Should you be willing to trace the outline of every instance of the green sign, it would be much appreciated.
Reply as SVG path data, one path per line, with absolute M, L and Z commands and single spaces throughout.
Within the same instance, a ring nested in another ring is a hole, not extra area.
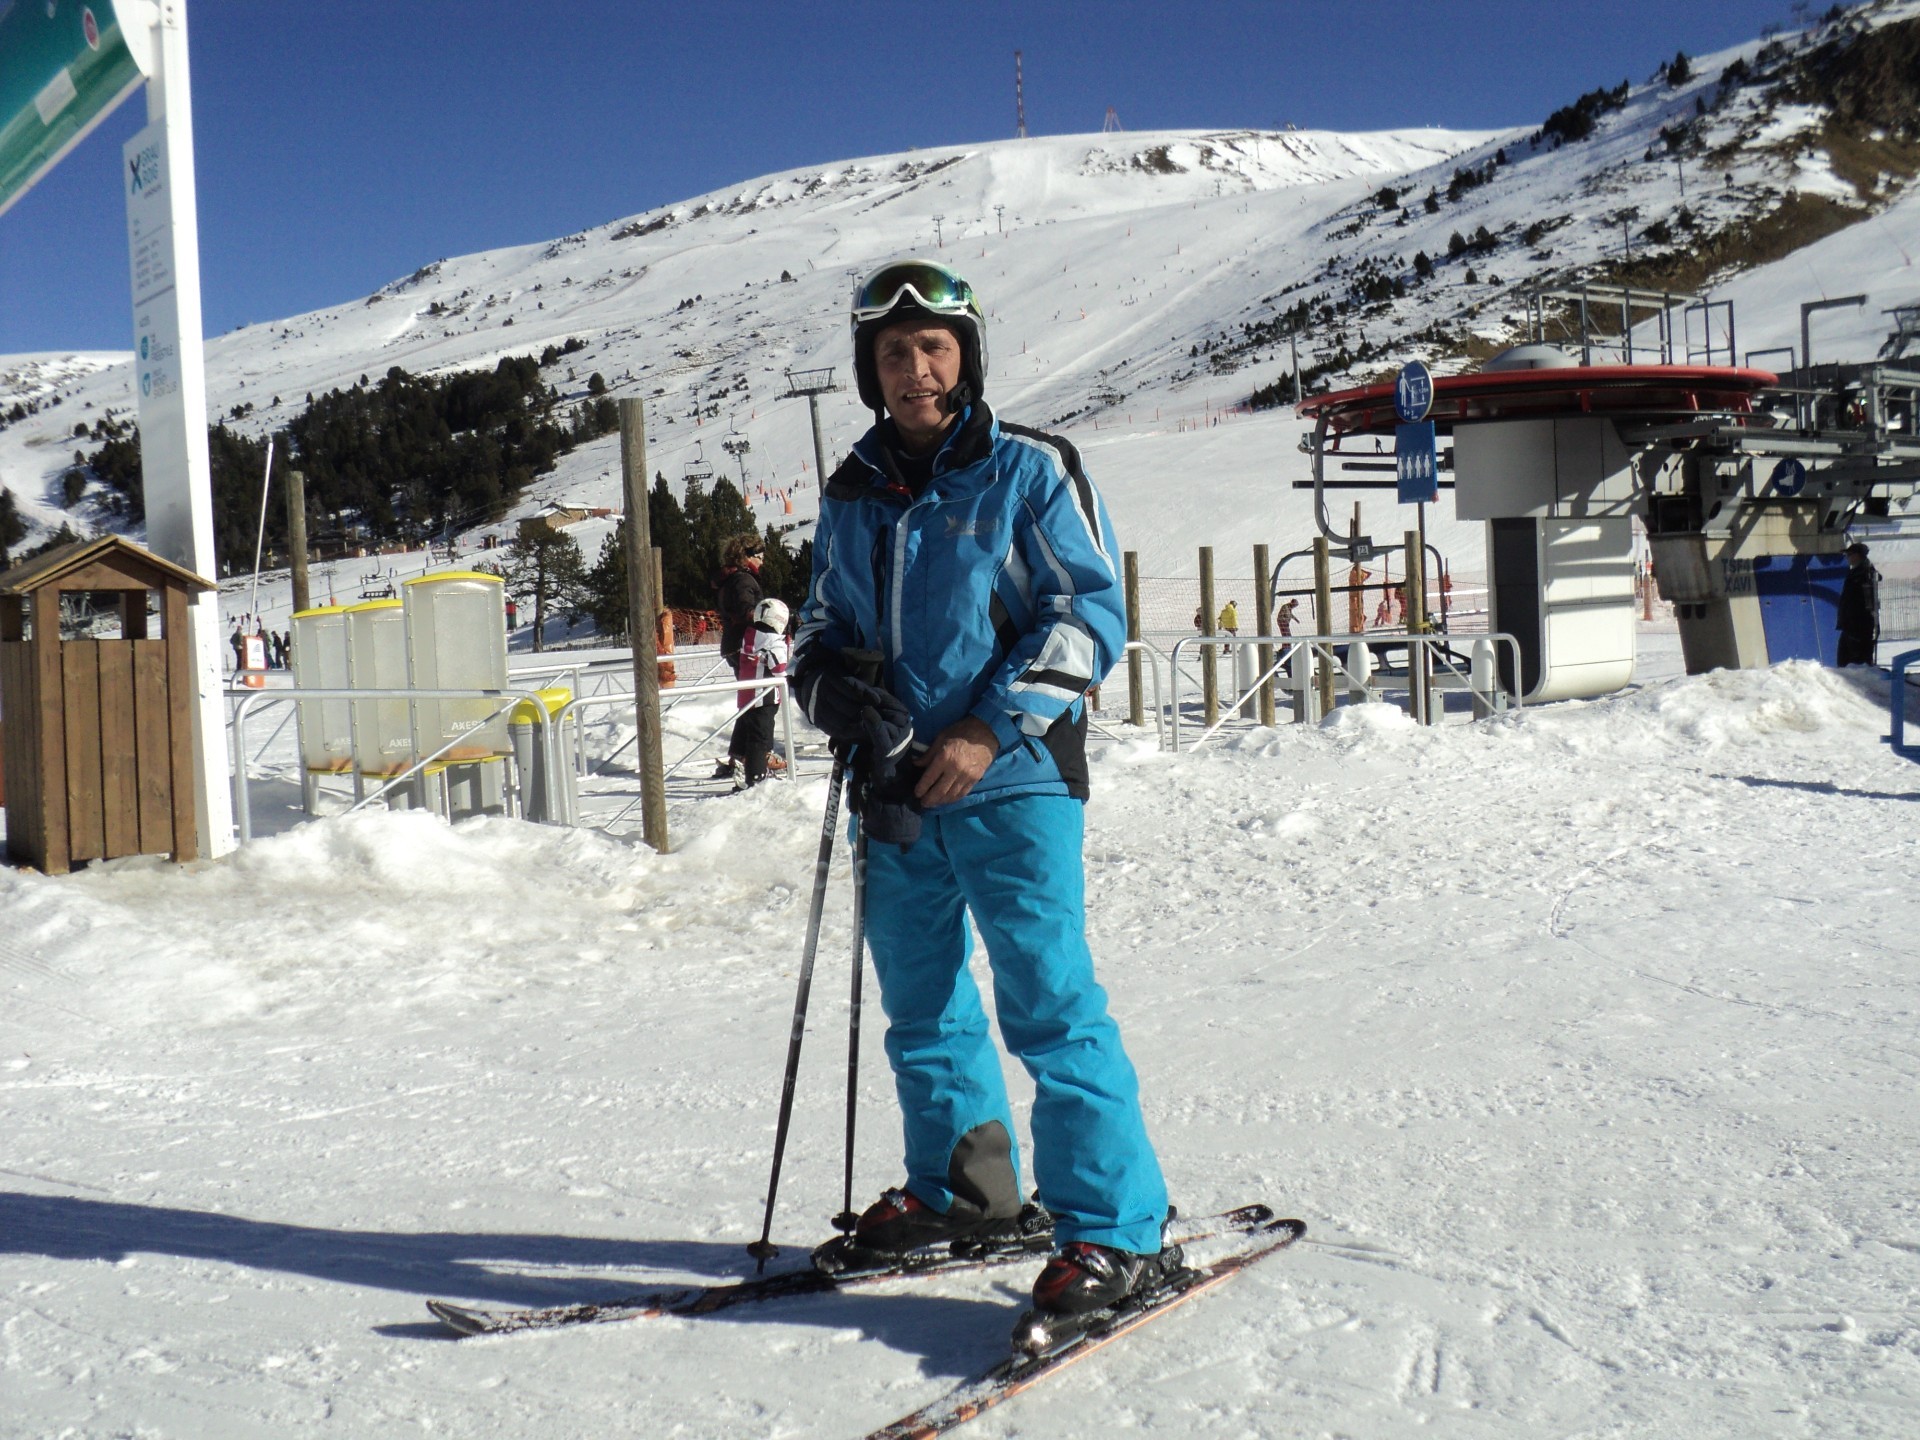
M 0 0 L 0 213 L 4 211 L 145 78 L 128 45 L 111 0 Z

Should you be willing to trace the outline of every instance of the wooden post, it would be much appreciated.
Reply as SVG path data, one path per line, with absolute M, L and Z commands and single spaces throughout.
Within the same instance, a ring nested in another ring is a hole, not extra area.
M 1331 624 L 1332 603 L 1330 547 L 1326 536 L 1315 536 L 1313 545 L 1316 615 L 1314 628 L 1317 635 L 1334 634 Z M 1315 672 L 1319 699 L 1318 710 L 1322 716 L 1330 715 L 1334 706 L 1334 681 L 1331 655 L 1316 645 L 1315 652 Z
M 1216 632 L 1215 626 L 1213 553 L 1211 546 L 1199 547 L 1200 619 L 1200 634 L 1212 637 Z M 1202 646 L 1203 709 L 1204 723 L 1209 729 L 1219 722 L 1219 697 L 1215 647 Z
M 626 558 L 628 581 L 629 629 L 633 657 L 638 763 L 642 784 L 643 838 L 653 849 L 664 853 L 669 846 L 664 790 L 661 707 L 654 623 L 657 605 L 650 527 L 643 399 L 625 398 L 618 401 L 626 524 Z
M 304 496 L 304 473 L 298 470 L 290 470 L 287 475 L 286 494 L 288 539 L 290 556 L 293 609 L 295 613 L 311 608 L 308 566 L 308 545 Z
M 1141 627 L 1138 555 L 1132 550 L 1123 553 L 1123 566 L 1127 641 L 1131 643 L 1141 640 Z M 1144 702 L 1142 660 L 1139 651 L 1128 651 L 1127 656 L 1129 709 L 1128 724 L 1137 727 L 1144 726 Z
M 1273 618 L 1269 549 L 1265 543 L 1253 546 L 1253 554 L 1257 635 L 1266 636 L 1272 634 Z M 1258 723 L 1269 728 L 1275 724 L 1275 704 L 1272 678 L 1268 674 L 1274 663 L 1275 651 L 1271 644 L 1263 643 L 1257 649 L 1257 663 L 1261 674 L 1265 676 L 1258 688 Z
M 1425 613 L 1425 562 L 1418 532 L 1408 530 L 1405 534 L 1406 554 L 1407 626 L 1410 636 L 1426 634 Z M 1423 647 L 1410 644 L 1408 658 L 1409 671 L 1410 707 L 1417 724 L 1431 724 L 1427 678 L 1427 657 Z

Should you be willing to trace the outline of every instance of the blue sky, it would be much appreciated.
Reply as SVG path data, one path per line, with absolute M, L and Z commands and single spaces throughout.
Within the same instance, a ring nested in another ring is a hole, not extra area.
M 213 334 L 355 298 L 436 258 L 554 237 L 771 171 L 864 155 L 1013 135 L 1013 50 L 1023 50 L 1028 129 L 1037 135 L 1098 131 L 1110 105 L 1127 129 L 1297 126 L 1345 130 L 1533 125 L 1582 91 L 1628 77 L 1640 82 L 1677 49 L 1701 55 L 1791 21 L 1788 0 L 1424 0 L 1270 0 L 1266 3 L 969 4 L 763 3 L 651 4 L 641 0 L 189 0 L 206 332 Z M 137 94 L 0 220 L 0 352 L 129 346 L 131 325 L 119 160 L 122 143 L 145 123 L 144 100 Z

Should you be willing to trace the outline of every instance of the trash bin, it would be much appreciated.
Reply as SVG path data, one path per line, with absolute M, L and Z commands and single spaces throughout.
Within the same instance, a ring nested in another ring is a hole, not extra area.
M 376 600 L 345 607 L 350 688 L 404 691 L 408 686 L 405 622 L 400 600 Z M 402 772 L 411 764 L 414 756 L 409 702 L 405 698 L 350 701 L 350 727 L 354 762 L 362 774 L 385 779 Z
M 504 689 L 508 684 L 503 582 L 497 577 L 479 572 L 449 572 L 412 579 L 402 586 L 410 683 L 417 689 Z M 438 758 L 443 765 L 502 758 L 511 754 L 505 713 L 495 714 L 503 702 L 491 700 L 439 700 L 423 698 L 414 701 L 414 744 L 417 755 L 426 756 L 450 746 Z
M 567 824 L 573 820 L 573 771 L 561 755 L 557 756 L 540 744 L 540 730 L 532 701 L 519 701 L 509 715 L 509 732 L 521 785 L 523 818 L 533 822 Z M 537 692 L 550 720 L 573 699 L 570 688 L 554 687 Z M 560 795 L 556 798 L 549 793 L 549 773 L 559 782 Z M 558 767 L 550 772 L 550 764 Z
M 292 670 L 295 688 L 324 689 L 351 689 L 346 607 L 324 606 L 296 612 L 291 619 Z M 300 750 L 303 767 L 310 774 L 344 774 L 353 770 L 352 702 L 345 700 L 304 700 L 296 703 Z

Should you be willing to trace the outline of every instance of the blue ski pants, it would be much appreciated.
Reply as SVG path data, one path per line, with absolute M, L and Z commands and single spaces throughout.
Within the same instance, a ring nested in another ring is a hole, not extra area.
M 1165 1184 L 1140 1111 L 1137 1080 L 1094 970 L 1085 935 L 1082 802 L 1066 795 L 1026 795 L 929 813 L 912 849 L 874 843 L 868 861 L 868 937 L 889 1024 L 886 1041 L 904 1121 L 908 1189 L 941 1212 L 952 1206 L 948 1164 L 962 1135 L 995 1119 L 1015 1135 L 1000 1061 L 969 963 L 971 914 L 987 949 L 1001 1034 L 1036 1082 L 1032 1127 L 1034 1177 L 1041 1201 L 1054 1214 L 1058 1241 L 1084 1240 L 1139 1252 L 1157 1252 L 1168 1203 Z

